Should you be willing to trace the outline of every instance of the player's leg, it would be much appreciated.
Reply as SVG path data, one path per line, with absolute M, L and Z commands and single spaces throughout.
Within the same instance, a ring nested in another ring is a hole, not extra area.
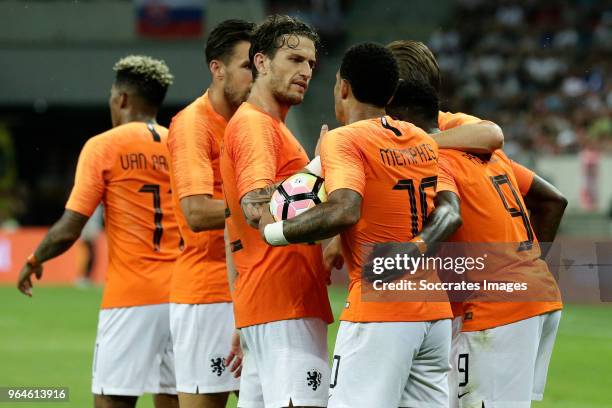
M 521 408 L 527 408 L 531 406 L 531 399 L 534 380 L 535 366 L 541 334 L 540 317 L 536 317 L 486 330 L 473 332 L 462 332 L 459 338 L 459 355 L 461 359 L 459 366 L 459 378 L 462 379 L 457 396 L 459 407 L 481 406 L 482 402 L 486 406 Z
M 351 323 L 342 321 L 340 325 L 334 351 L 328 408 L 368 408 L 372 407 L 383 408 L 397 408 L 409 377 L 413 359 L 426 335 L 426 322 Z
M 448 375 L 450 371 L 449 357 L 451 349 L 452 323 L 450 319 L 426 322 L 426 334 L 420 347 L 414 357 L 409 377 L 400 402 L 400 407 L 419 408 L 445 408 L 449 406 L 449 390 Z
M 126 396 L 116 396 L 98 395 L 94 395 L 94 408 L 135 408 L 137 400 L 138 397 Z
M 154 404 L 155 408 L 179 408 L 179 401 L 176 394 L 154 394 L 153 398 L 154 400 Z
M 229 393 L 222 393 L 200 394 L 183 393 L 179 393 L 180 408 L 212 408 L 225 407 L 227 402 Z
M 320 319 L 314 318 L 297 319 L 280 321 L 251 326 L 241 329 L 247 348 L 247 353 L 244 360 L 243 375 L 241 384 L 239 408 L 252 408 L 245 402 L 253 401 L 252 390 L 241 387 L 245 382 L 245 371 L 249 372 L 249 363 L 255 362 L 265 407 L 289 407 L 290 402 L 295 407 L 323 407 L 327 406 L 330 369 L 328 360 L 327 341 L 327 324 Z
M 180 304 L 171 304 L 171 323 L 173 339 L 177 385 L 181 407 L 200 408 L 224 408 L 230 392 L 239 389 L 240 380 L 235 378 L 226 366 L 225 359 L 229 354 L 234 326 L 232 303 L 215 303 L 198 305 Z
M 148 387 L 149 373 L 153 370 L 151 365 L 162 360 L 162 356 L 158 352 L 160 342 L 167 341 L 169 334 L 167 327 L 168 314 L 167 309 L 168 305 L 150 305 L 122 308 L 104 309 L 100 311 L 92 371 L 93 372 L 92 389 L 97 404 L 110 407 L 119 406 L 134 406 L 137 397 L 146 392 L 159 392 Z M 160 335 L 160 328 L 166 318 L 166 333 Z
M 557 332 L 561 316 L 561 310 L 540 315 L 541 335 L 536 358 L 535 366 L 534 383 L 532 393 L 532 400 L 542 400 L 546 383 L 548 369 L 553 350 Z

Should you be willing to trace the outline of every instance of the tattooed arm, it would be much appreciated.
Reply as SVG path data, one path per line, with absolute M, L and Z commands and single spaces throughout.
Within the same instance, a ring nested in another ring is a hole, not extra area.
M 313 242 L 332 237 L 358 222 L 361 216 L 361 204 L 362 198 L 360 194 L 350 189 L 339 189 L 331 193 L 327 202 L 318 205 L 294 218 L 282 222 L 283 234 L 288 243 L 298 243 Z M 274 221 L 269 211 L 264 211 L 259 226 L 262 236 L 266 242 L 271 243 L 265 232 L 266 226 L 273 223 Z
M 241 207 L 248 225 L 254 228 L 258 228 L 260 219 L 264 209 L 268 210 L 270 200 L 273 193 L 277 189 L 277 184 L 271 184 L 263 188 L 252 190 L 244 195 L 241 200 Z

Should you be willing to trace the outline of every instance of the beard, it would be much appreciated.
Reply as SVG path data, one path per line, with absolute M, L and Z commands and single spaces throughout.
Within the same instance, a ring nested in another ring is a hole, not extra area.
M 300 94 L 295 92 L 291 92 L 290 88 L 292 84 L 284 84 L 282 79 L 278 77 L 274 76 L 274 69 L 272 69 L 272 76 L 270 84 L 272 94 L 279 104 L 289 106 L 297 105 L 302 103 L 305 94 Z
M 226 99 L 230 104 L 235 109 L 239 107 L 248 97 L 250 91 L 250 87 L 241 93 L 227 83 L 232 81 L 228 81 L 224 87 L 224 95 Z

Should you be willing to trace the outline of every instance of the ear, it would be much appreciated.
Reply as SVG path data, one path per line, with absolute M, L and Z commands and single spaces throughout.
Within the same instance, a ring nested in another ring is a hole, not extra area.
M 121 92 L 119 95 L 119 106 L 121 109 L 125 109 L 127 107 L 128 103 L 129 96 L 128 95 L 126 92 Z
M 350 93 L 351 93 L 350 84 L 347 80 L 343 79 L 341 79 L 340 86 L 340 93 L 341 99 L 346 99 L 348 98 Z
M 262 53 L 255 53 L 253 62 L 259 74 L 263 75 L 267 74 L 268 68 L 267 57 Z
M 222 80 L 224 79 L 225 71 L 225 67 L 223 63 L 217 60 L 212 60 L 209 65 L 209 68 L 211 72 L 213 79 Z

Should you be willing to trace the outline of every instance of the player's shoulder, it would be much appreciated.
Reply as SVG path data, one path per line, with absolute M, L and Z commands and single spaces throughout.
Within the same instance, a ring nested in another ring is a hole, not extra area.
M 277 121 L 271 116 L 265 112 L 255 105 L 248 102 L 243 102 L 231 118 L 230 123 L 236 124 L 251 123 L 257 123 L 274 125 Z
M 215 111 L 211 105 L 206 93 L 195 100 L 178 112 L 172 119 L 170 127 L 170 132 L 182 131 L 185 127 L 194 128 L 202 127 L 203 129 L 210 128 L 213 123 L 221 122 L 225 122 L 225 119 Z
M 248 132 L 250 141 L 256 139 L 263 134 L 276 134 L 280 132 L 280 128 L 279 121 L 250 103 L 244 102 L 234 114 L 228 123 L 225 132 L 225 143 L 233 143 L 234 138 L 236 142 L 244 142 L 244 133 Z

